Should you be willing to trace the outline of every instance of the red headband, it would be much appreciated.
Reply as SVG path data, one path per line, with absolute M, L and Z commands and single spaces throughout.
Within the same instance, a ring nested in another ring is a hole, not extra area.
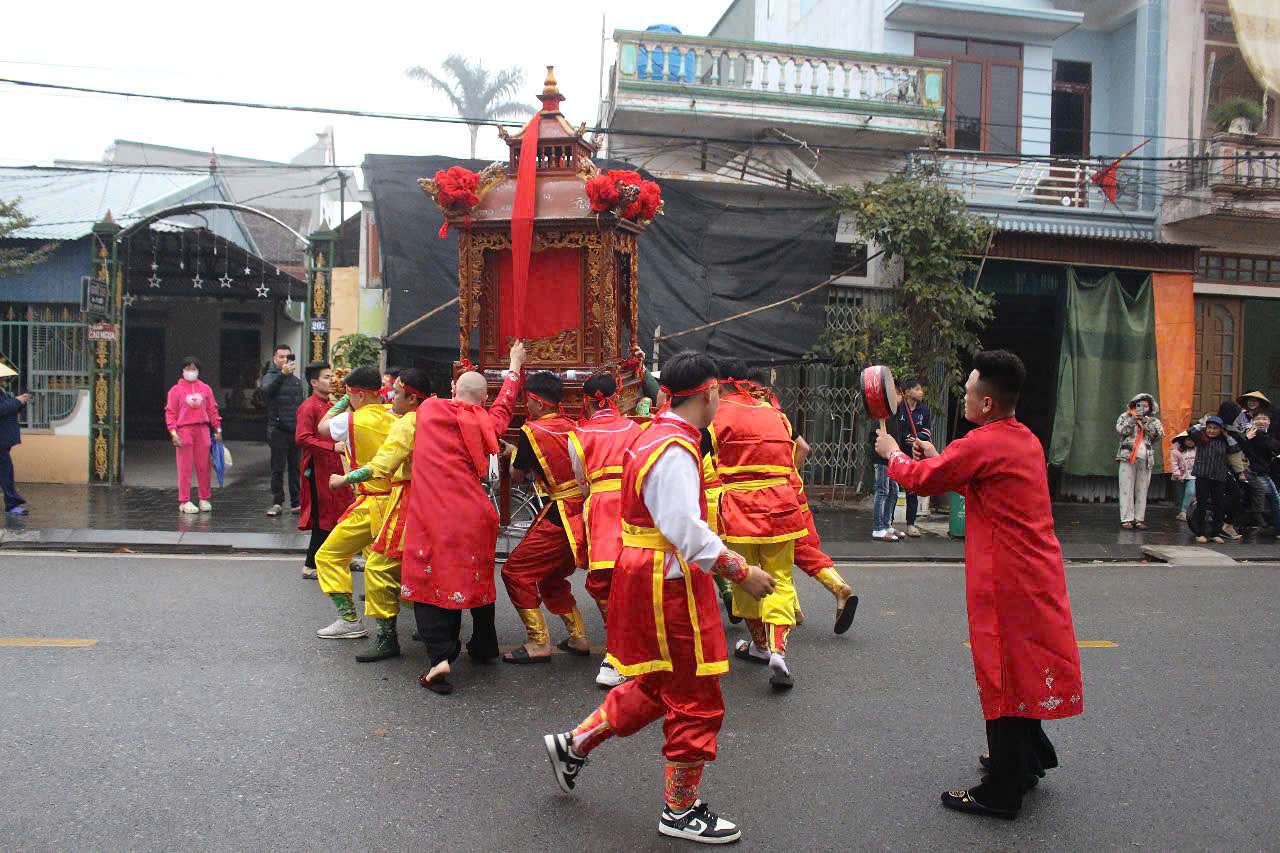
M 549 408 L 558 412 L 560 409 L 560 404 L 551 401 L 533 392 L 526 389 L 525 393 L 530 398 Z
M 593 395 L 588 396 L 584 394 L 583 401 L 583 413 L 586 414 L 586 403 L 588 399 L 594 399 L 598 407 L 611 409 L 615 414 L 619 413 L 617 402 L 617 393 L 610 395 L 605 395 L 601 390 L 596 390 Z
M 401 378 L 400 382 L 402 387 L 408 392 L 424 400 L 430 397 L 430 395 L 425 393 L 406 383 Z
M 689 397 L 718 386 L 719 380 L 715 378 L 710 378 L 695 388 L 674 392 L 665 385 L 660 385 L 661 390 L 666 393 L 669 399 L 673 400 L 680 397 Z

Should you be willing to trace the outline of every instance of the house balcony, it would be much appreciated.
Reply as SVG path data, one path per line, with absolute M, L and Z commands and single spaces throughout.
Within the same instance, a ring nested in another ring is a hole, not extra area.
M 961 195 L 970 208 L 989 218 L 999 218 L 1003 228 L 1076 236 L 1095 236 L 1150 239 L 1154 237 L 1154 189 L 1138 164 L 1124 162 L 1116 169 L 1117 195 L 1113 203 L 1093 179 L 1109 162 L 1096 159 L 1048 158 L 1031 160 L 1013 157 L 1002 157 L 971 151 L 939 150 L 911 155 L 913 162 L 935 164 L 947 185 Z
M 943 102 L 948 61 L 749 41 L 727 40 L 661 32 L 614 31 L 618 57 L 611 71 L 611 92 L 606 115 L 611 129 L 739 139 L 752 137 L 771 127 L 803 134 L 804 141 L 817 144 L 848 144 L 908 148 L 923 144 L 938 134 L 945 116 Z
M 1247 237 L 1244 232 L 1257 231 L 1259 236 L 1273 242 L 1280 215 L 1280 138 L 1251 135 L 1218 134 L 1205 143 L 1199 156 L 1189 158 L 1181 191 L 1170 194 L 1165 204 L 1164 217 L 1165 224 L 1191 224 L 1217 231 L 1228 230 L 1238 237 Z

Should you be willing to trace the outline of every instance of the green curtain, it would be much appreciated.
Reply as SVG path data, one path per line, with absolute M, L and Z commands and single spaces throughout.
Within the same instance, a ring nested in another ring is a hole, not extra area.
M 1144 392 L 1158 396 L 1153 293 L 1149 275 L 1138 287 L 1136 294 L 1126 290 L 1115 273 L 1108 273 L 1096 281 L 1081 280 L 1074 269 L 1067 269 L 1066 314 L 1061 345 L 1057 400 L 1049 461 L 1071 476 L 1116 476 L 1115 454 L 1119 443 L 1114 423 L 1132 396 Z M 1157 471 L 1161 462 L 1157 453 Z

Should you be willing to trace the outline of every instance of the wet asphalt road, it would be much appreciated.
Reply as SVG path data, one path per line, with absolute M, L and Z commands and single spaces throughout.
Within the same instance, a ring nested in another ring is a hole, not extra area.
M 405 658 L 361 666 L 351 658 L 364 641 L 320 641 L 312 632 L 333 619 L 332 606 L 290 560 L 0 554 L 0 767 L 6 792 L 0 811 L 0 850 L 545 850 L 680 849 L 655 833 L 661 780 L 659 727 L 598 749 L 572 798 L 556 792 L 538 736 L 570 727 L 598 702 L 593 661 L 558 655 L 552 666 L 479 668 L 460 662 L 455 696 L 435 697 L 414 684 L 425 660 L 408 617 L 400 621 Z M 840 639 L 830 633 L 830 598 L 813 582 L 799 581 L 809 621 L 794 637 L 791 656 L 798 686 L 789 696 L 770 695 L 762 670 L 736 664 L 723 684 L 728 710 L 717 762 L 708 768 L 703 792 L 713 807 L 740 822 L 750 849 L 1253 850 L 1280 847 L 1280 566 L 1203 567 L 1073 565 L 1068 575 L 1080 640 L 1111 640 L 1116 648 L 1083 648 L 1086 714 L 1046 725 L 1063 765 L 1028 796 L 1021 819 L 1010 824 L 955 815 L 937 804 L 940 790 L 977 781 L 975 757 L 985 747 L 966 639 L 960 566 L 894 566 L 848 568 L 863 601 L 852 632 Z M 97 640 L 86 647 L 16 647 L 3 641 L 29 637 Z M 504 596 L 499 600 L 500 636 L 513 645 L 522 632 Z M 586 613 L 594 641 L 602 638 L 597 614 Z

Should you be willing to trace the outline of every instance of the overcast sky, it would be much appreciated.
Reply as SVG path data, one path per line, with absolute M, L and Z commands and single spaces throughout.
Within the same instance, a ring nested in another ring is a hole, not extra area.
M 525 72 L 523 100 L 534 106 L 548 64 L 555 64 L 567 118 L 574 123 L 596 121 L 602 14 L 609 32 L 667 22 L 690 34 L 706 35 L 730 0 L 578 0 L 572 3 L 496 0 L 338 3 L 229 0 L 198 6 L 149 1 L 105 6 L 78 1 L 5 4 L 5 24 L 0 33 L 0 77 L 160 94 L 420 114 L 453 115 L 449 102 L 424 83 L 406 79 L 405 69 L 416 64 L 435 68 L 450 52 L 481 60 L 489 67 L 520 66 Z M 115 138 L 284 161 L 309 146 L 326 125 L 334 126 L 338 164 L 358 165 L 366 153 L 467 155 L 468 135 L 464 126 L 162 103 L 108 96 L 50 93 L 0 83 L 0 165 L 44 164 L 56 158 L 98 160 Z M 505 152 L 493 129 L 481 129 L 477 156 L 498 158 Z M 612 45 L 607 45 L 606 68 L 612 60 Z

